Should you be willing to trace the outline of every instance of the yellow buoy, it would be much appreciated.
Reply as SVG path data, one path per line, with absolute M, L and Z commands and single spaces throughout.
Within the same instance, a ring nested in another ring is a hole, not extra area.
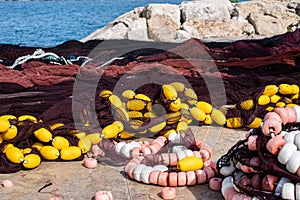
M 293 87 L 291 85 L 287 84 L 280 84 L 279 87 L 279 92 L 284 95 L 288 95 L 293 93 Z
M 172 130 L 167 130 L 169 131 L 165 132 L 163 136 L 167 138 L 168 138 L 168 136 L 172 133 L 176 133 L 177 135 L 177 133 L 174 129 L 170 129 Z
M 162 90 L 164 97 L 168 100 L 175 100 L 177 97 L 177 92 L 173 86 L 169 85 L 164 85 L 162 86 Z
M 277 104 L 276 102 L 276 107 L 282 108 L 285 107 L 286 104 L 283 102 L 278 102 Z
M 263 95 L 266 95 L 270 97 L 274 95 L 278 92 L 278 87 L 275 85 L 267 85 L 264 90 L 263 93 Z
M 124 130 L 124 126 L 122 122 L 120 121 L 115 121 L 111 124 L 115 125 L 119 128 L 119 132 L 120 132 Z
M 41 128 L 35 131 L 34 132 L 35 137 L 39 140 L 43 142 L 49 142 L 52 138 L 52 133 L 48 130 L 44 128 Z
M 52 130 L 56 129 L 65 125 L 62 123 L 56 123 L 50 126 L 51 131 Z
M 11 147 L 14 147 L 14 145 L 10 143 L 8 144 L 6 144 L 3 149 L 3 153 L 6 153 L 6 150 Z
M 213 122 L 211 117 L 210 114 L 207 114 L 204 120 L 204 124 L 209 125 L 211 125 Z
M 142 100 L 138 99 L 131 99 L 133 100 L 129 100 L 127 103 L 127 106 L 128 110 L 138 111 L 142 110 L 146 107 L 146 103 Z
M 61 159 L 66 160 L 73 160 L 81 156 L 81 149 L 79 147 L 75 146 L 70 146 L 66 148 L 65 148 L 60 151 L 60 155 Z
M 150 111 L 151 112 L 146 112 L 144 115 L 145 118 L 156 118 L 157 116 L 155 113 Z
M 79 139 L 80 139 L 86 136 L 86 133 L 84 132 L 81 132 L 73 134 Z
M 265 95 L 261 95 L 258 99 L 258 105 L 266 105 L 270 103 L 270 99 L 269 96 Z
M 44 159 L 51 160 L 56 160 L 58 158 L 60 154 L 59 155 L 59 150 L 56 148 L 52 146 L 44 146 L 40 149 L 40 153 Z
M 14 139 L 17 135 L 17 131 L 18 133 L 17 127 L 13 125 L 11 125 L 9 129 L 5 132 L 2 133 L 2 136 L 3 140 L 9 140 Z
M 158 124 L 153 126 L 154 127 L 149 128 L 150 132 L 154 133 L 157 132 L 161 131 L 166 125 L 166 122 L 162 122 Z
M 31 153 L 32 149 L 30 148 L 26 148 L 22 150 L 23 155 L 25 155 Z
M 128 114 L 131 119 L 134 118 L 142 118 L 143 117 L 143 113 L 138 111 L 129 111 Z
M 122 94 L 122 96 L 128 99 L 133 99 L 135 96 L 135 92 L 132 90 L 125 90 Z
M 181 121 L 177 124 L 176 131 L 178 133 L 186 133 L 186 132 L 188 129 L 188 124 L 185 122 Z
M 250 100 L 246 100 L 240 103 L 241 108 L 245 110 L 249 110 L 253 108 L 254 104 L 253 100 L 249 99 Z
M 278 95 L 274 95 L 270 97 L 270 102 L 272 103 L 276 103 L 282 98 Z
M 255 117 L 255 119 L 251 122 L 252 123 L 246 126 L 249 128 L 259 128 L 261 126 L 262 120 L 261 118 Z
M 189 105 L 185 103 L 181 103 L 181 109 L 184 109 L 189 110 Z
M 91 142 L 92 145 L 99 144 L 102 140 L 100 133 L 91 133 L 93 134 L 88 134 L 87 136 Z
M 175 112 L 180 110 L 181 108 L 181 100 L 182 99 L 178 98 L 176 99 L 171 102 L 169 107 L 171 111 Z
M 31 147 L 37 149 L 39 152 L 40 150 L 43 146 L 43 144 L 38 142 L 34 143 Z
M 190 171 L 195 171 L 201 169 L 202 169 L 203 165 L 203 163 L 202 159 L 196 156 L 189 156 L 184 158 L 179 161 L 178 160 L 177 168 L 181 171 L 185 172 Z
M 223 126 L 225 124 L 226 120 L 226 118 L 224 114 L 220 110 L 214 109 L 212 112 L 211 116 L 214 122 L 216 122 L 218 124 Z
M 101 97 L 105 99 L 109 98 L 113 93 L 111 92 L 113 91 L 107 90 L 102 90 L 99 95 Z
M 110 95 L 112 96 L 109 96 L 109 100 L 111 104 L 118 108 L 124 107 L 123 106 L 121 99 L 117 96 L 115 95 Z
M 184 84 L 180 82 L 173 82 L 169 84 L 178 92 L 183 92 L 185 88 Z
M 134 133 L 130 133 L 126 131 L 123 131 L 118 134 L 118 135 L 120 139 L 128 139 L 134 137 Z
M 120 128 L 116 125 L 114 124 L 113 124 L 106 126 L 102 131 L 103 136 L 104 134 L 104 138 L 115 138 L 118 134 L 120 132 Z
M 0 115 L 0 120 L 8 120 L 17 119 L 17 117 L 13 115 L 2 115 L 1 117 Z
M 271 106 L 269 106 L 265 109 L 270 112 L 274 110 L 275 108 Z
M 52 141 L 52 145 L 59 150 L 61 150 L 61 149 L 69 147 L 70 145 L 69 141 L 65 138 L 61 136 L 56 136 Z
M 13 147 L 8 147 L 5 152 L 5 154 L 8 159 L 9 160 L 14 163 L 18 163 L 16 164 L 23 162 L 24 158 L 24 156 L 22 152 L 19 148 Z
M 190 110 L 190 114 L 191 114 L 193 118 L 199 121 L 204 121 L 206 116 L 205 112 L 200 109 L 197 107 L 192 107 Z
M 18 117 L 18 121 L 21 121 L 19 122 L 27 120 L 31 121 L 35 123 L 37 123 L 37 121 L 36 117 L 29 115 L 23 115 Z
M 299 92 L 299 86 L 295 84 L 293 84 L 291 85 L 292 89 L 292 94 L 298 94 Z
M 137 99 L 143 100 L 147 102 L 151 102 L 150 96 L 149 98 L 147 95 L 143 94 L 136 94 L 134 98 Z
M 8 120 L 4 119 L 0 119 L 0 132 L 4 132 L 8 131 L 8 130 L 10 126 L 10 122 Z
M 226 126 L 229 128 L 241 128 L 242 126 L 242 121 L 240 117 L 235 117 L 233 118 L 228 118 L 226 121 Z
M 203 110 L 206 114 L 208 114 L 212 112 L 212 105 L 211 104 L 204 101 L 200 101 L 199 102 L 198 101 L 196 105 L 199 109 Z
M 181 114 L 178 110 L 177 112 L 168 113 L 166 117 L 167 123 L 168 124 L 173 124 L 177 122 L 181 119 Z
M 185 88 L 184 94 L 185 96 L 191 99 L 196 100 L 197 100 L 197 95 L 193 89 L 189 88 L 187 88 L 186 90 Z
M 31 169 L 35 168 L 40 165 L 41 161 L 41 159 L 39 155 L 35 154 L 29 154 L 24 157 L 24 162 L 22 163 L 25 168 Z
M 86 136 L 82 138 L 78 141 L 78 147 L 81 149 L 82 153 L 86 153 L 90 150 L 91 146 L 91 142 L 89 138 Z

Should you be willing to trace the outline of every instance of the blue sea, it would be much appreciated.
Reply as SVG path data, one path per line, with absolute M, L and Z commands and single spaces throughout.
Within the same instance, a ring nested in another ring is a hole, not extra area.
M 53 1 L 0 1 L 0 43 L 12 44 L 16 44 L 24 46 L 35 46 L 46 47 L 55 46 L 69 40 L 80 40 L 96 30 L 104 26 L 119 16 L 137 7 L 144 6 L 150 3 L 163 3 L 180 4 L 181 0 L 85 0 L 81 1 L 73 0 L 55 0 Z
M 55 46 L 69 40 L 79 40 L 87 36 L 96 30 L 104 26 L 119 16 L 137 7 L 148 5 L 150 3 L 164 3 L 179 4 L 184 0 L 79 0 L 51 0 L 45 1 L 41 0 L 27 1 L 29 0 L 9 1 L 0 0 L 0 43 L 15 44 L 25 46 L 48 47 Z

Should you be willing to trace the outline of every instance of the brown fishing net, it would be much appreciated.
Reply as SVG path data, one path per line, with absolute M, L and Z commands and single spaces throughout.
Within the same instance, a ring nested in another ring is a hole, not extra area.
M 264 106 L 256 106 L 250 111 L 245 111 L 239 108 L 239 103 L 250 98 L 257 99 L 266 85 L 272 84 L 279 85 L 283 83 L 300 85 L 299 76 L 300 49 L 299 45 L 300 39 L 300 29 L 295 32 L 261 40 L 249 40 L 230 43 L 211 43 L 203 44 L 200 40 L 193 39 L 181 44 L 161 43 L 167 50 L 143 47 L 149 44 L 145 42 L 123 41 L 112 41 L 103 48 L 97 48 L 103 41 L 90 41 L 83 43 L 76 41 L 70 41 L 53 48 L 44 48 L 44 52 L 52 52 L 67 59 L 71 56 L 92 56 L 93 61 L 80 68 L 81 61 L 70 65 L 53 65 L 34 60 L 24 63 L 16 69 L 8 69 L 18 57 L 33 53 L 37 49 L 32 47 L 23 47 L 11 45 L 0 45 L 0 115 L 9 114 L 20 116 L 26 114 L 30 114 L 44 121 L 43 125 L 48 126 L 59 122 L 66 124 L 52 133 L 57 134 L 67 134 L 63 136 L 73 139 L 73 136 L 68 135 L 70 130 L 84 130 L 90 133 L 97 131 L 99 126 L 103 127 L 113 122 L 111 107 L 97 95 L 104 89 L 113 90 L 123 76 L 133 83 L 153 83 L 164 80 L 164 84 L 183 77 L 197 94 L 197 99 L 212 103 L 217 108 L 224 104 L 237 105 L 236 109 L 227 110 L 227 117 L 238 116 L 242 118 L 245 125 L 251 123 L 254 117 L 263 117 L 266 112 Z M 154 96 L 158 93 L 160 84 L 146 84 L 135 91 L 147 95 L 153 99 L 160 99 Z M 122 59 L 116 60 L 105 66 L 97 68 L 119 52 L 124 52 L 124 44 L 135 46 L 137 50 L 121 54 Z M 22 126 L 19 130 L 24 130 L 15 142 L 18 146 L 21 141 L 29 145 L 33 142 L 25 138 L 32 133 L 26 126 Z M 5 159 L 1 159 L 0 162 L 4 173 L 20 170 L 19 166 L 11 165 L 8 169 L 4 167 L 9 165 Z M 80 95 L 81 99 L 73 99 L 75 81 L 80 80 L 81 85 L 75 89 Z M 121 85 L 120 92 L 130 88 L 131 84 Z M 220 82 L 224 85 L 225 91 L 219 90 Z M 173 52 L 184 52 L 185 58 Z M 89 89 L 97 82 L 97 86 L 94 91 Z M 296 98 L 292 103 L 299 103 Z M 196 43 L 201 49 L 195 48 Z M 34 129 L 36 124 L 29 126 Z M 6 157 L 1 153 L 1 158 Z M 202 53 L 204 48 L 206 54 Z M 225 102 L 221 99 L 225 97 Z
M 18 133 L 16 137 L 10 140 L 4 141 L 0 144 L 0 151 L 3 152 L 6 147 L 6 145 L 13 144 L 13 146 L 21 149 L 30 148 L 34 145 L 34 143 L 40 142 L 34 136 L 33 132 L 41 128 L 44 128 L 51 132 L 53 138 L 56 136 L 61 136 L 67 139 L 71 146 L 76 146 L 79 140 L 72 132 L 74 129 L 74 127 L 68 126 L 59 127 L 53 130 L 49 126 L 49 125 L 43 122 L 34 122 L 30 120 L 21 121 L 15 120 L 10 120 L 10 124 L 17 127 Z M 6 158 L 5 153 L 1 153 L 0 163 L 0 173 L 11 173 L 16 172 L 24 168 L 21 163 L 13 163 Z M 33 147 L 30 154 L 35 154 L 40 155 L 39 150 Z M 74 160 L 82 160 L 84 155 L 82 155 Z M 51 145 L 51 140 L 47 143 L 43 143 L 43 145 Z M 58 158 L 57 161 L 62 161 L 62 159 Z
M 290 173 L 286 168 L 286 166 L 277 161 L 277 155 L 273 155 L 267 150 L 266 146 L 268 142 L 271 138 L 270 136 L 265 136 L 261 131 L 261 129 L 253 129 L 245 140 L 238 141 L 229 151 L 218 160 L 217 165 L 217 169 L 220 171 L 221 168 L 225 166 L 229 166 L 231 160 L 234 164 L 235 170 L 233 174 L 233 182 L 235 186 L 239 189 L 241 193 L 244 193 L 252 197 L 256 197 L 259 199 L 281 199 L 280 194 L 276 195 L 273 191 L 264 190 L 261 185 L 263 183 L 260 181 L 256 181 L 255 184 L 250 181 L 246 184 L 240 180 L 242 176 L 248 176 L 249 180 L 253 180 L 255 176 L 260 178 L 257 179 L 261 181 L 263 177 L 267 175 L 272 175 L 278 177 L 278 181 L 283 177 L 290 179 L 292 183 L 296 184 L 300 181 L 300 177 L 295 174 Z M 249 150 L 249 148 L 247 145 L 247 141 L 250 136 L 258 136 L 256 142 L 256 151 Z M 299 122 L 294 124 L 289 124 L 284 126 L 282 130 L 289 131 L 293 131 L 299 129 Z M 245 173 L 241 171 L 239 165 L 243 165 L 253 168 L 253 172 L 249 173 Z M 251 162 L 251 159 L 255 159 L 255 162 Z

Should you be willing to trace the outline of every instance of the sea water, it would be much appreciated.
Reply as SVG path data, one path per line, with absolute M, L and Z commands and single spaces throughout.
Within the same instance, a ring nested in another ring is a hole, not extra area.
M 27 0 L 11 1 L 0 0 L 0 43 L 21 45 L 26 46 L 46 47 L 55 46 L 69 40 L 79 40 L 87 36 L 96 30 L 104 26 L 119 16 L 137 7 L 145 6 L 150 3 L 162 3 L 179 4 L 184 0 L 67 0 L 29 1 Z
M 76 0 L 35 1 L 0 1 L 0 43 L 12 44 L 16 44 L 24 46 L 37 46 L 44 47 L 55 46 L 69 40 L 80 40 L 113 20 L 119 16 L 137 7 L 144 6 L 150 3 L 163 3 L 180 4 L 181 0 L 84 0 L 80 1 Z

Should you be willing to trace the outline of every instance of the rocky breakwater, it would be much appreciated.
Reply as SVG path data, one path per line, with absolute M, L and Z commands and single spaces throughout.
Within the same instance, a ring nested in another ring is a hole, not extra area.
M 251 36 L 271 36 L 285 33 L 294 29 L 299 25 L 300 17 L 300 0 L 256 0 L 236 3 L 232 3 L 227 0 L 217 0 L 213 1 L 207 0 L 199 0 L 197 1 L 189 1 L 183 2 L 179 5 L 165 4 L 150 4 L 144 7 L 137 8 L 119 17 L 104 27 L 97 30 L 82 40 L 85 41 L 92 39 L 124 39 L 149 41 L 165 41 L 172 42 L 185 40 L 191 38 L 197 38 L 201 39 L 208 38 L 245 38 Z

